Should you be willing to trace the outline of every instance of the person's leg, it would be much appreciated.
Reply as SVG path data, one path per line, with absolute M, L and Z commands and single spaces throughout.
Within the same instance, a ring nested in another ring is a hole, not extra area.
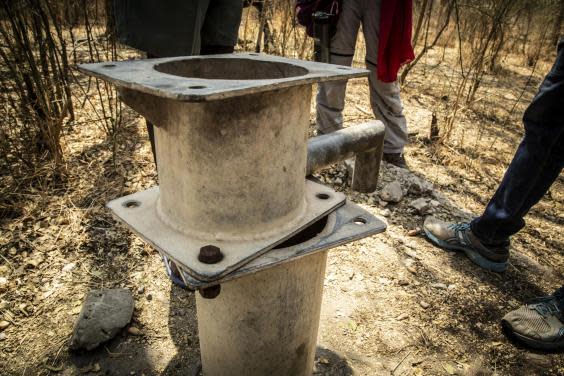
M 555 350 L 564 348 L 564 285 L 552 295 L 536 299 L 506 314 L 502 320 L 502 326 L 507 334 L 531 347 L 547 350 Z
M 525 224 L 523 217 L 544 195 L 560 173 L 564 165 L 564 49 L 560 47 L 556 62 L 542 84 L 539 91 L 526 111 L 524 115 L 525 136 L 508 168 L 500 185 L 481 216 L 472 221 L 472 232 L 486 244 L 500 244 L 508 241 L 509 237 L 519 231 Z
M 331 41 L 331 64 L 350 66 L 352 62 L 355 50 L 357 36 L 360 25 L 361 13 L 360 0 L 348 0 L 342 2 L 342 9 L 336 27 L 336 32 Z M 316 107 L 317 111 L 316 118 L 318 133 L 325 134 L 330 133 L 342 128 L 343 120 L 342 112 L 344 108 L 347 81 L 337 81 L 335 82 L 320 83 L 318 86 L 317 101 Z
M 237 44 L 238 32 L 241 20 L 243 5 L 242 0 L 213 0 L 209 4 L 201 31 L 201 48 L 200 55 L 220 54 L 233 53 L 235 45 Z
M 381 120 L 386 125 L 386 131 L 384 141 L 384 160 L 387 155 L 392 163 L 391 159 L 397 160 L 401 167 L 405 167 L 405 162 L 400 161 L 405 146 L 408 140 L 406 119 L 403 113 L 403 107 L 400 96 L 400 89 L 397 82 L 387 83 L 380 81 L 377 77 L 378 45 L 379 41 L 380 5 L 380 1 L 368 0 L 363 0 L 362 26 L 366 44 L 366 68 L 370 71 L 369 78 L 371 107 L 376 118 Z
M 428 238 L 441 248 L 463 251 L 474 262 L 484 268 L 495 271 L 503 271 L 507 268 L 509 237 L 519 231 L 525 224 L 523 217 L 543 196 L 560 173 L 564 165 L 564 48 L 559 48 L 558 56 L 555 64 L 543 82 L 539 91 L 526 111 L 524 117 L 525 135 L 498 189 L 485 210 L 484 214 L 469 223 L 458 224 L 443 222 L 431 217 L 426 219 L 423 228 Z

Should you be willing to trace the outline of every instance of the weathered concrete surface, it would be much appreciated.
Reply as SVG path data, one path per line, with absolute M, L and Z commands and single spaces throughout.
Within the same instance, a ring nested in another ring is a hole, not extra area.
M 127 289 L 107 289 L 103 290 L 92 290 L 88 293 L 77 321 L 71 339 L 70 348 L 73 350 L 85 349 L 86 350 L 92 350 L 102 343 L 112 338 L 124 327 L 130 322 L 134 308 L 134 302 L 131 292 Z

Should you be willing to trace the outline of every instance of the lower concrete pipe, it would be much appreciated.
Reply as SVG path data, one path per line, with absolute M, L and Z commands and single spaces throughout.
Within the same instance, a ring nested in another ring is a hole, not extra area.
M 356 156 L 352 182 L 352 189 L 364 193 L 373 192 L 376 188 L 378 180 L 380 163 L 382 158 L 385 125 L 380 121 L 375 120 L 342 129 L 335 132 L 311 138 L 308 144 L 308 153 L 306 175 L 309 175 L 332 164 L 351 158 Z
M 196 293 L 197 314 L 203 374 L 207 376 L 230 376 L 234 375 L 257 376 L 310 376 L 313 369 L 327 255 L 326 250 L 275 266 L 241 278 L 226 282 L 221 285 L 221 293 L 213 299 L 206 299 Z

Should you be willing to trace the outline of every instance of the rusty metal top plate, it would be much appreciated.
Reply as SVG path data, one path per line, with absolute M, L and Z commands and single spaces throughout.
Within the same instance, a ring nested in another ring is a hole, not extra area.
M 343 66 L 255 53 L 232 54 L 201 56 L 190 56 L 166 58 L 122 61 L 82 64 L 78 67 L 83 73 L 94 76 L 122 87 L 165 98 L 181 101 L 194 102 L 209 101 L 257 93 L 295 86 L 327 81 L 344 80 L 368 75 L 368 70 Z

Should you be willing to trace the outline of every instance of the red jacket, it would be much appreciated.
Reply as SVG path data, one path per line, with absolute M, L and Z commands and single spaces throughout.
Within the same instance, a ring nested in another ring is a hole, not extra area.
M 414 52 L 411 44 L 412 28 L 412 0 L 381 0 L 380 23 L 378 52 L 377 73 L 378 79 L 384 82 L 392 82 L 396 81 L 399 68 L 404 64 L 414 59 Z

